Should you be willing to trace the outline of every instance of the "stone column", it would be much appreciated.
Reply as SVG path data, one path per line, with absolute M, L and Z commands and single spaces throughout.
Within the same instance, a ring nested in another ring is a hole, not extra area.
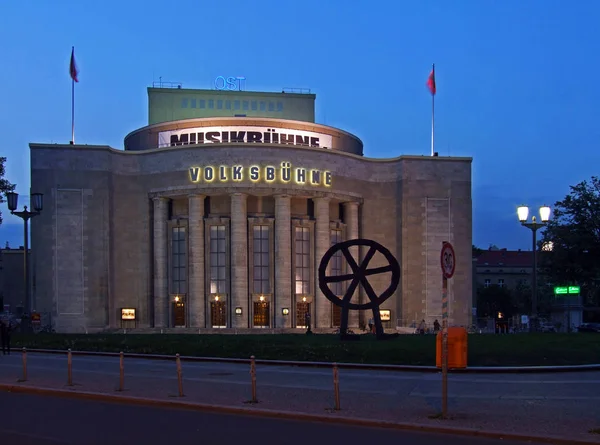
M 228 300 L 228 313 L 233 314 L 234 307 L 241 307 L 243 312 L 241 317 L 233 316 L 231 322 L 231 327 L 236 328 L 249 328 L 248 277 L 247 214 L 247 195 L 240 193 L 235 193 L 231 195 L 231 296 Z
M 314 270 L 315 284 L 315 328 L 327 328 L 331 327 L 332 321 L 332 314 L 331 303 L 320 290 L 318 280 L 318 268 L 322 258 L 330 247 L 330 219 L 329 204 L 330 198 L 314 198 L 314 212 L 316 221 L 315 226 L 315 266 Z
M 295 313 L 292 309 L 292 298 L 291 251 L 291 200 L 289 196 L 281 195 L 275 196 L 275 269 L 275 281 L 274 285 L 275 293 L 275 310 L 274 317 L 277 322 L 275 327 L 282 328 L 292 328 L 292 314 Z M 282 316 L 282 308 L 289 308 L 290 312 L 288 316 Z
M 189 269 L 188 280 L 188 294 L 186 303 L 188 307 L 188 322 L 190 327 L 202 328 L 206 327 L 205 310 L 205 288 L 204 227 L 204 195 L 192 195 L 188 197 L 189 207 L 188 213 L 189 222 L 189 244 L 188 261 Z
M 154 327 L 169 327 L 169 322 L 168 318 L 169 310 L 167 271 L 167 211 L 168 199 L 156 196 L 153 201 L 154 229 L 153 227 L 154 272 Z
M 359 239 L 359 233 L 358 208 L 358 202 L 347 202 L 343 204 L 344 210 L 344 218 L 346 225 L 346 239 L 349 240 Z M 356 328 L 359 326 L 359 311 L 351 310 L 349 313 L 349 327 Z M 350 252 L 355 261 L 359 264 L 359 251 L 358 247 L 350 247 Z M 354 293 L 351 301 L 354 303 L 359 303 L 359 292 L 363 289 L 360 285 Z M 349 287 L 350 280 L 344 284 Z M 345 273 L 352 273 L 349 268 Z M 344 259 L 342 263 L 346 263 Z

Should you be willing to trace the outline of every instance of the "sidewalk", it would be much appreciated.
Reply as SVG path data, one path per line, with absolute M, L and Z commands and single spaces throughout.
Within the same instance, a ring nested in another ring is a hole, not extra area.
M 73 386 L 67 386 L 67 356 L 50 356 L 43 354 L 28 354 L 28 380 L 23 382 L 21 353 L 0 357 L 0 384 L 5 390 L 10 387 L 47 389 L 104 394 L 117 398 L 136 397 L 164 402 L 212 405 L 211 410 L 230 409 L 279 413 L 314 416 L 324 420 L 351 418 L 353 423 L 381 421 L 434 429 L 456 428 L 479 432 L 494 432 L 509 435 L 540 436 L 560 438 L 566 443 L 586 442 L 600 444 L 600 434 L 589 434 L 590 429 L 600 428 L 600 414 L 597 408 L 600 401 L 600 373 L 594 372 L 569 376 L 552 374 L 519 376 L 498 374 L 485 378 L 468 375 L 451 376 L 449 380 L 449 420 L 432 418 L 441 411 L 441 377 L 437 374 L 340 370 L 340 411 L 334 411 L 333 380 L 331 370 L 257 366 L 257 404 L 250 404 L 251 386 L 249 366 L 232 364 L 182 362 L 183 386 L 184 397 L 179 397 L 175 362 L 161 362 L 125 358 L 125 391 L 119 393 L 119 359 L 109 357 L 73 357 Z

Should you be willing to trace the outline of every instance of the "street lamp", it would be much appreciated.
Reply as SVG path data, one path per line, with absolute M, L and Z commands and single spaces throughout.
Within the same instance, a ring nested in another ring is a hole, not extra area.
M 539 211 L 540 213 L 541 222 L 537 221 L 535 216 L 532 215 L 531 222 L 527 222 L 529 212 L 529 208 L 524 205 L 518 207 L 517 212 L 518 218 L 522 225 L 523 226 L 529 228 L 532 232 L 532 247 L 533 257 L 532 280 L 532 305 L 530 331 L 536 331 L 537 311 L 537 230 L 545 226 L 549 220 L 551 211 L 550 207 L 545 205 L 540 207 Z
M 39 215 L 43 208 L 43 194 L 39 193 L 33 193 L 30 198 L 30 203 L 34 210 L 32 211 L 28 210 L 27 206 L 24 206 L 23 211 L 17 211 L 18 203 L 18 193 L 14 192 L 8 192 L 6 193 L 8 208 L 12 214 L 21 218 L 24 222 L 24 275 L 25 297 L 25 305 L 24 309 L 26 316 L 30 318 L 31 304 L 30 297 L 29 274 L 29 257 L 28 252 L 29 246 L 28 225 L 28 221 L 35 216 Z M 30 325 L 26 324 L 27 328 Z

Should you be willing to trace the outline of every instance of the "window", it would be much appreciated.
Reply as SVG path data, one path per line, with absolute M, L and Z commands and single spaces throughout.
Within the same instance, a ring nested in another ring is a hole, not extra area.
M 200 99 L 199 102 L 199 108 L 204 109 L 206 106 L 206 100 L 204 99 Z
M 183 108 L 187 108 L 188 106 L 188 100 L 189 99 L 186 98 L 182 99 L 181 106 Z
M 234 103 L 234 108 L 235 110 L 239 110 L 240 108 L 240 100 L 235 100 Z
M 491 285 L 491 280 L 489 279 L 485 279 L 484 283 L 484 287 L 487 288 Z
M 504 279 L 498 279 L 498 286 L 500 287 L 504 287 L 504 283 L 505 285 Z
M 281 102 L 277 102 L 277 110 L 278 112 L 282 112 L 283 110 L 283 103 Z
M 310 231 L 308 227 L 295 227 L 295 290 L 296 294 L 310 294 Z
M 330 272 L 328 273 L 332 276 L 337 276 L 342 274 L 342 259 L 343 255 L 341 250 L 338 250 L 333 256 L 331 260 Z M 330 236 L 331 246 L 336 244 L 342 242 L 342 230 L 330 230 Z M 336 296 L 343 296 L 343 282 L 332 282 L 330 288 Z
M 187 266 L 187 260 L 186 237 L 185 227 L 173 227 L 171 235 L 171 292 L 174 294 L 186 294 Z
M 243 110 L 248 110 L 249 108 L 249 101 L 245 100 L 243 102 Z
M 222 109 L 223 107 L 223 100 L 217 100 L 217 109 Z
M 262 101 L 260 101 L 260 111 L 266 111 L 266 102 Z
M 268 105 L 268 109 L 271 113 L 272 112 L 275 110 L 275 106 L 273 102 L 269 102 Z
M 253 230 L 253 293 L 260 294 L 270 293 L 270 260 L 269 237 L 269 225 L 254 225 Z
M 191 99 L 191 103 L 190 107 L 192 108 L 196 108 L 196 99 Z
M 251 101 L 251 109 L 254 111 L 258 110 L 257 109 L 257 101 Z
M 213 109 L 214 107 L 214 101 L 213 99 L 209 99 L 208 102 L 208 107 L 209 109 Z
M 226 100 L 225 103 L 225 109 L 231 109 L 231 102 L 230 100 Z
M 226 264 L 225 260 L 226 256 L 225 229 L 225 225 L 216 225 L 210 227 L 210 292 L 213 294 L 222 294 L 226 293 Z

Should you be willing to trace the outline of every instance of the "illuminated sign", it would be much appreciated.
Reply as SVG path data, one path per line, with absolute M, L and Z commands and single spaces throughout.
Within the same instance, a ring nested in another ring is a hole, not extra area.
M 555 286 L 554 289 L 554 294 L 557 295 L 564 295 L 569 294 L 574 295 L 572 294 L 579 295 L 580 293 L 580 286 Z
M 189 168 L 189 177 L 191 182 L 196 183 L 231 182 L 229 181 L 238 182 L 248 180 L 254 183 L 261 182 L 272 183 L 276 181 L 280 183 L 287 183 L 292 182 L 299 185 L 310 185 L 330 187 L 332 184 L 332 175 L 330 171 L 314 169 L 310 169 L 302 167 L 292 167 L 291 162 L 282 162 L 280 166 L 260 166 L 256 165 L 246 166 L 241 165 L 225 166 L 194 166 Z
M 214 86 L 215 84 L 215 89 L 220 90 L 229 90 L 233 91 L 237 90 L 241 91 L 242 87 L 242 81 L 245 81 L 247 79 L 244 77 L 229 77 L 225 78 L 224 76 L 219 76 L 215 79 Z
M 124 320 L 133 320 L 137 319 L 135 314 L 136 310 L 132 308 L 122 308 L 121 311 L 121 319 Z
M 320 148 L 331 148 L 333 140 L 331 135 L 307 131 L 254 126 L 219 126 L 217 127 L 205 127 L 163 131 L 158 134 L 159 147 L 186 145 L 217 144 L 235 144 L 239 143 L 250 144 L 278 144 Z
M 390 321 L 391 319 L 391 311 L 389 310 L 380 310 L 380 313 L 381 321 Z

